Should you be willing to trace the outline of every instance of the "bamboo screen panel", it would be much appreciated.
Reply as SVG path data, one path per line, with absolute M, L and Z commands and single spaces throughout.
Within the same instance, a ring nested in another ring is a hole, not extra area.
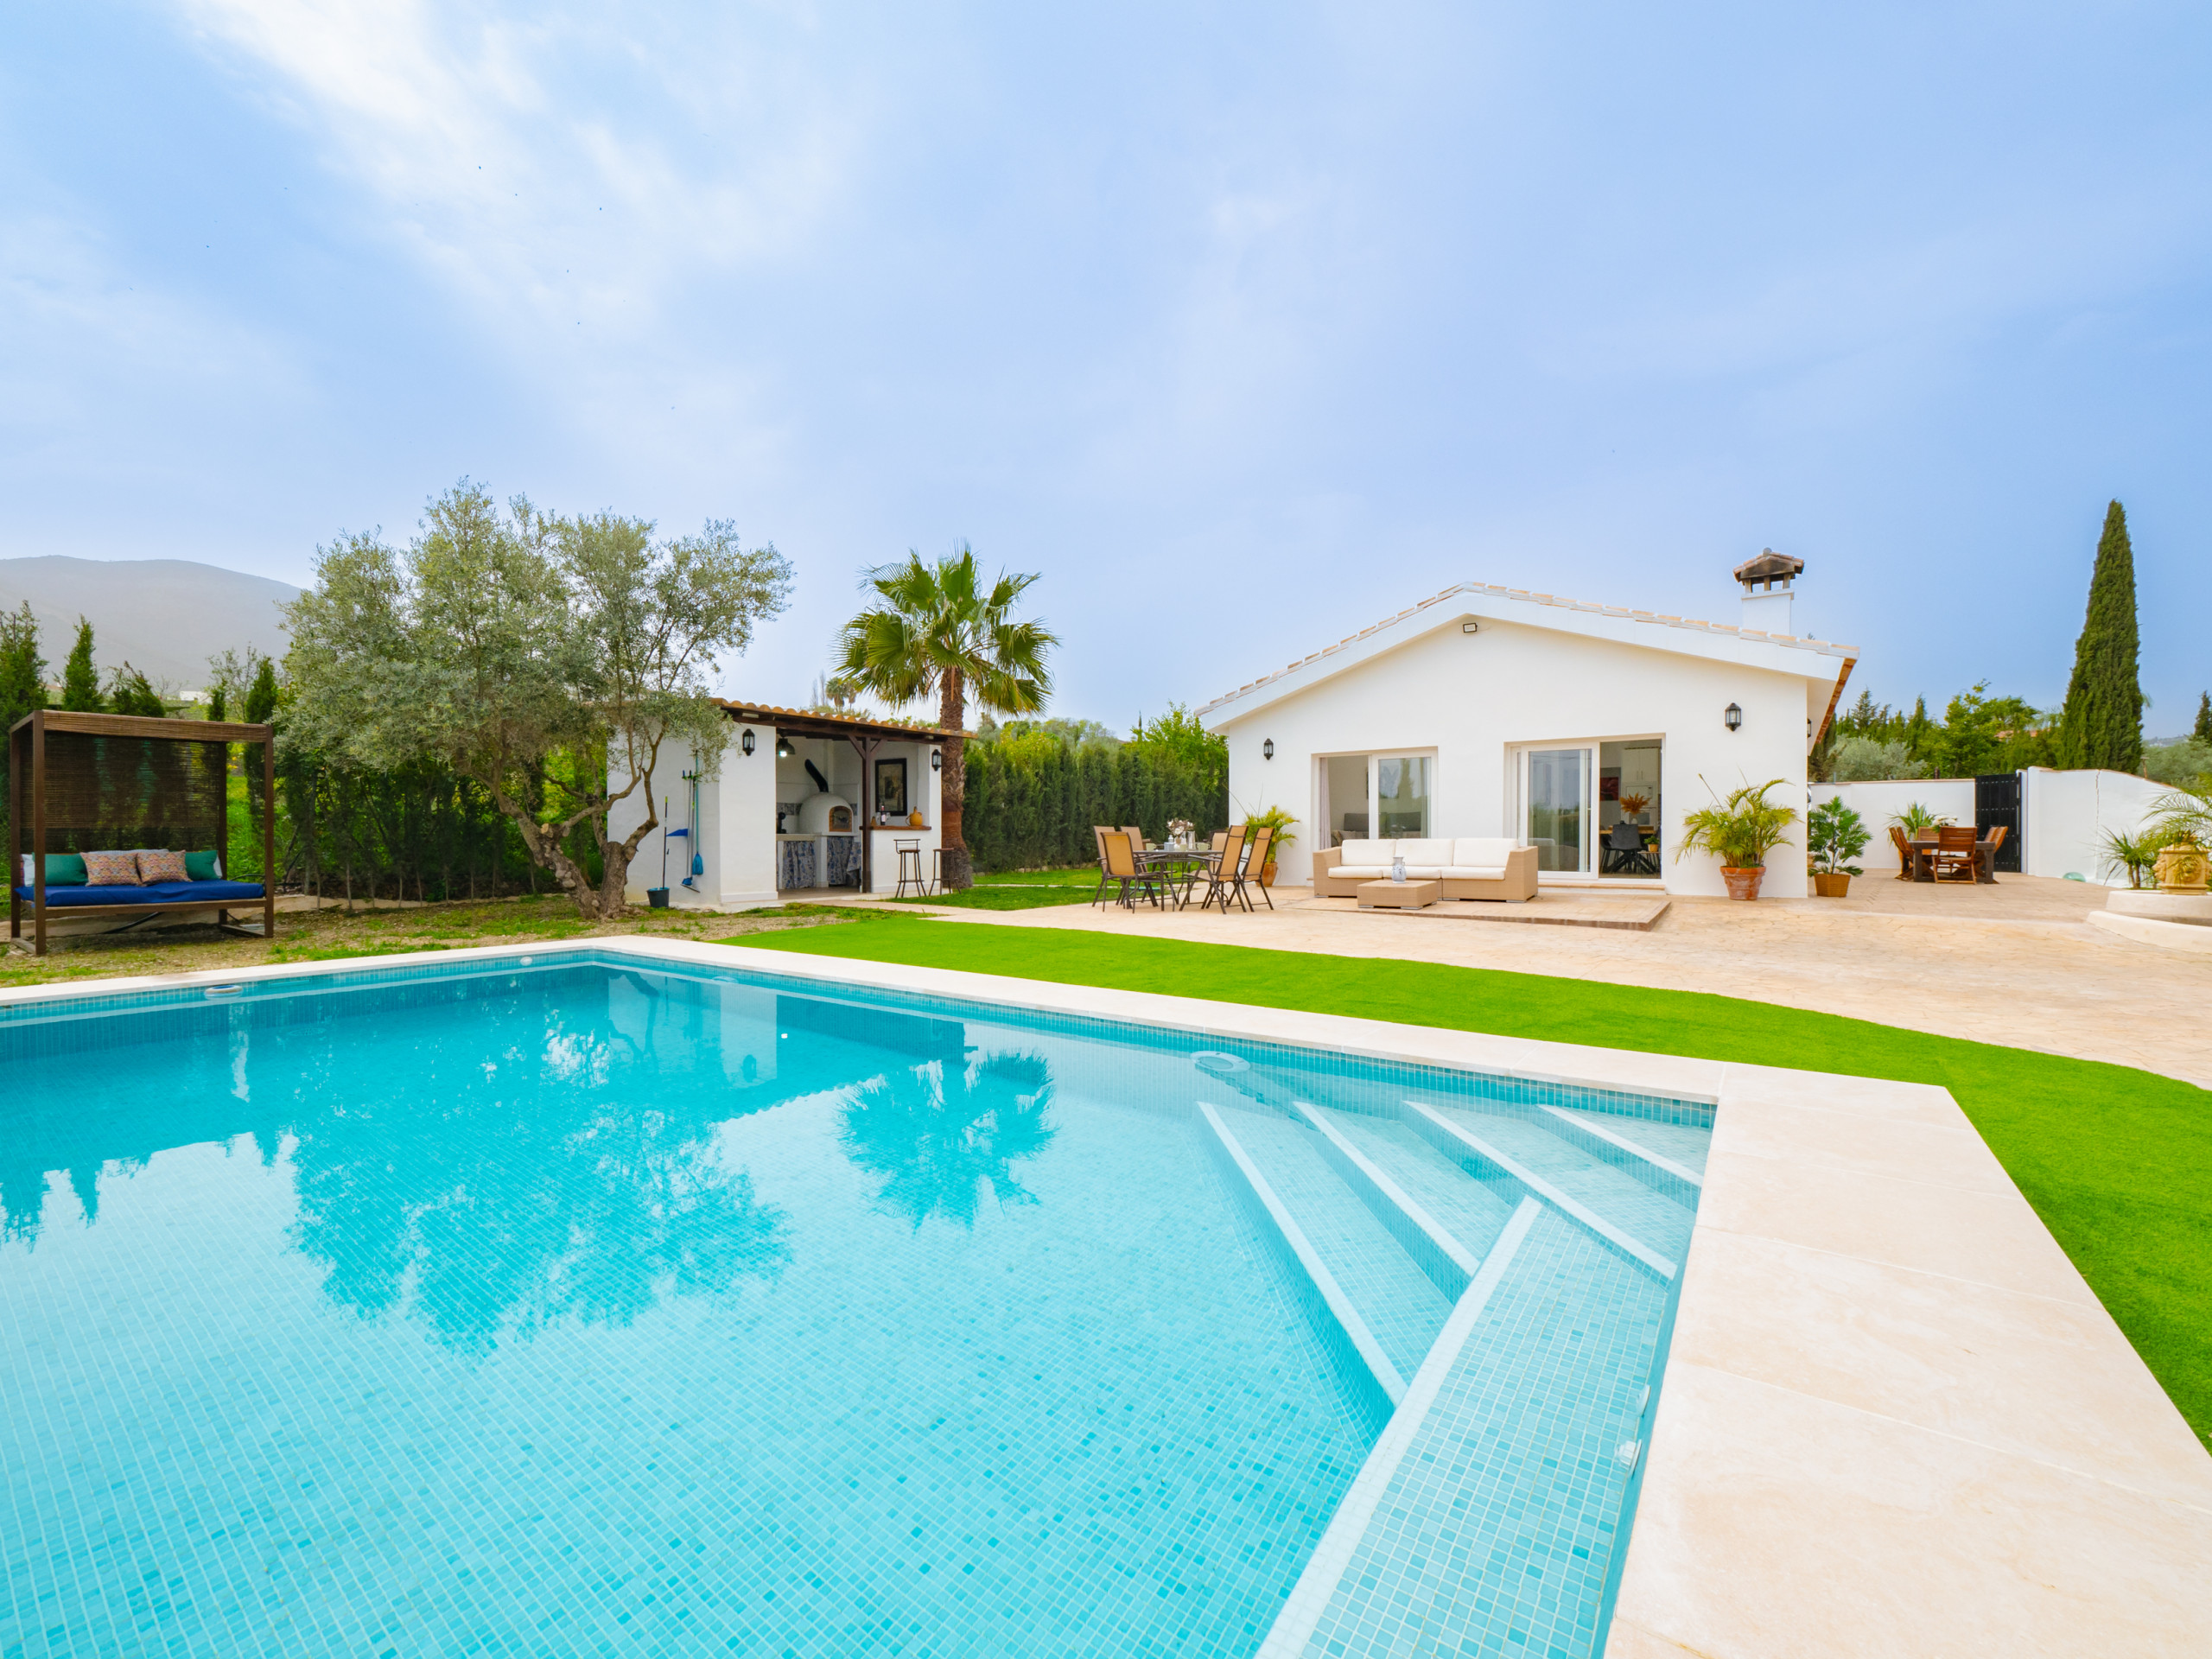
M 226 748 L 223 744 L 190 741 L 100 736 L 48 731 L 45 738 L 46 818 L 49 851 L 161 847 L 187 850 L 214 845 L 226 810 Z

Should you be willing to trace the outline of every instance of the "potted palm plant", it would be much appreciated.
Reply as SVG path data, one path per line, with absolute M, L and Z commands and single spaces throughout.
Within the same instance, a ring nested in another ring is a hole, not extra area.
M 1696 851 L 1719 855 L 1730 899 L 1756 900 L 1763 875 L 1764 857 L 1776 847 L 1788 842 L 1787 830 L 1799 817 L 1796 809 L 1768 802 L 1765 796 L 1785 781 L 1778 778 L 1758 787 L 1746 785 L 1733 791 L 1713 805 L 1686 814 L 1675 855 L 1678 861 Z
M 1271 887 L 1274 878 L 1277 854 L 1296 839 L 1291 827 L 1298 821 L 1281 806 L 1273 806 L 1248 817 L 1246 823 L 1248 835 L 1267 828 L 1274 832 L 1269 842 L 1268 859 L 1261 875 L 1262 886 Z
M 1808 851 L 1815 862 L 1814 884 L 1818 897 L 1847 897 L 1850 878 L 1864 872 L 1853 861 L 1864 851 L 1872 837 L 1860 816 L 1838 796 L 1813 808 L 1807 817 Z
M 1949 824 L 1951 821 L 1948 817 L 1937 815 L 1920 802 L 1912 802 L 1891 819 L 1891 823 L 1902 830 L 1908 840 L 1915 839 L 1930 830 Z

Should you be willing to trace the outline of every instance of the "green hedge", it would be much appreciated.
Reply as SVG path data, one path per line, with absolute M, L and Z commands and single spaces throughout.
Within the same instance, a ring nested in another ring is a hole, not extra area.
M 1230 822 L 1225 764 L 1193 763 L 1132 743 L 1113 750 L 1099 745 L 1039 744 L 1033 735 L 1016 749 L 997 743 L 971 743 L 966 749 L 963 834 L 977 870 L 994 871 L 1089 864 L 1096 860 L 1094 825 L 1140 825 L 1149 840 L 1163 840 L 1170 819 L 1188 819 L 1200 836 L 1209 836 Z

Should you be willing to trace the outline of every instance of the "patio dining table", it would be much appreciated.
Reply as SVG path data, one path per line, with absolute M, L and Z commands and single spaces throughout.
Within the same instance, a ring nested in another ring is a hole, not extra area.
M 1166 847 L 1145 849 L 1134 854 L 1135 860 L 1141 868 L 1161 870 L 1169 873 L 1171 882 L 1177 869 L 1183 873 L 1183 884 L 1178 907 L 1186 906 L 1198 873 L 1213 869 L 1220 855 L 1208 845 L 1183 849 Z
M 1912 855 L 1911 879 L 1916 881 L 1936 881 L 1934 855 L 1939 850 L 1937 842 L 1910 839 L 1906 843 Z M 1975 842 L 1974 862 L 1975 881 L 1980 884 L 1996 885 L 1993 869 L 1997 843 L 1984 837 Z

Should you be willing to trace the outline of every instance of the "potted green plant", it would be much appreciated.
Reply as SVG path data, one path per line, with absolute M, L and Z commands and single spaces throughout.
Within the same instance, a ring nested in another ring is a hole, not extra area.
M 1913 839 L 1929 831 L 1951 823 L 1950 818 L 1935 813 L 1923 804 L 1914 801 L 1890 820 L 1891 823 L 1901 830 L 1908 840 Z
M 1281 806 L 1271 806 L 1258 813 L 1249 815 L 1245 822 L 1248 836 L 1265 828 L 1274 831 L 1269 843 L 1268 859 L 1261 874 L 1262 887 L 1271 887 L 1275 875 L 1277 855 L 1281 849 L 1293 842 L 1296 838 L 1292 827 L 1298 821 Z
M 1850 877 L 1864 874 L 1862 868 L 1852 862 L 1864 851 L 1872 838 L 1861 817 L 1838 796 L 1814 807 L 1807 817 L 1807 849 L 1815 863 L 1814 885 L 1818 897 L 1847 897 Z
M 1738 787 L 1712 806 L 1686 814 L 1675 855 L 1678 861 L 1695 851 L 1719 856 L 1729 898 L 1751 901 L 1758 897 L 1765 857 L 1775 847 L 1787 843 L 1787 830 L 1800 817 L 1796 809 L 1770 803 L 1765 798 L 1773 788 L 1782 786 L 1785 780 L 1777 778 L 1762 785 Z

